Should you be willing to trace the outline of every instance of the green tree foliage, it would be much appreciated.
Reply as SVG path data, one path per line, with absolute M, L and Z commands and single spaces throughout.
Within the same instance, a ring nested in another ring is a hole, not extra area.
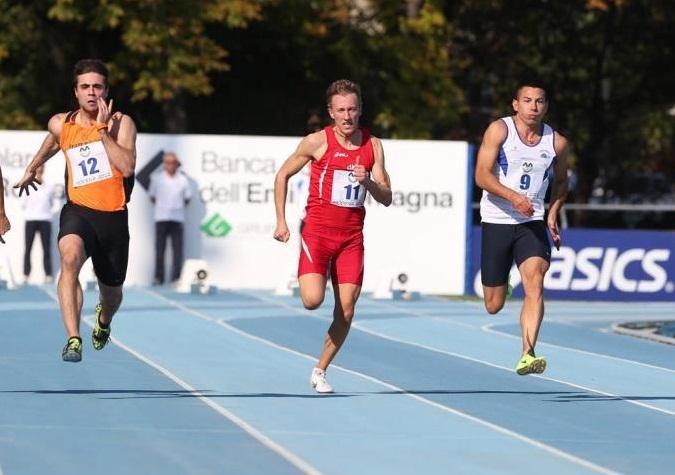
M 184 97 L 213 94 L 211 75 L 228 70 L 226 46 L 220 45 L 206 33 L 209 25 L 221 25 L 233 29 L 246 27 L 250 22 L 261 18 L 261 10 L 267 1 L 237 0 L 148 0 L 144 1 L 126 0 L 92 2 L 97 5 L 93 8 L 84 2 L 73 2 L 69 0 L 57 0 L 50 13 L 52 17 L 60 21 L 90 24 L 93 30 L 118 32 L 122 46 L 111 59 L 118 81 L 131 84 L 130 101 L 135 102 L 150 98 L 153 103 L 161 104 L 167 132 L 185 132 L 187 127 L 184 111 Z
M 403 2 L 378 1 L 367 5 L 344 0 L 307 1 L 303 0 L 280 0 L 264 9 L 265 20 L 239 32 L 220 31 L 220 42 L 232 45 L 230 51 L 231 71 L 215 79 L 216 86 L 213 98 L 198 100 L 193 110 L 203 110 L 209 100 L 225 106 L 217 122 L 190 113 L 202 131 L 286 135 L 304 133 L 306 118 L 315 111 L 325 114 L 325 91 L 330 82 L 345 77 L 355 80 L 362 86 L 364 99 L 364 122 L 384 137 L 411 138 L 441 138 L 459 126 L 461 111 L 466 109 L 462 92 L 453 80 L 447 41 L 449 26 L 439 9 L 429 3 L 410 16 Z
M 14 126 L 36 127 L 35 119 L 44 124 L 44 118 L 32 111 L 33 101 L 22 99 L 41 88 L 53 95 L 65 82 L 47 76 L 58 75 L 70 83 L 70 67 L 80 57 L 99 57 L 109 64 L 117 104 L 139 109 L 141 123 L 146 125 L 163 118 L 165 131 L 185 131 L 186 125 L 182 105 L 184 97 L 213 94 L 211 75 L 228 70 L 226 46 L 216 43 L 206 32 L 211 24 L 233 29 L 246 27 L 249 23 L 260 19 L 266 0 L 147 0 L 143 1 L 125 0 L 74 1 L 70 0 L 19 2 L 0 0 L 2 8 L 0 47 L 0 95 L 10 102 L 0 106 L 4 110 L 11 110 L 16 118 L 9 122 Z M 60 100 L 48 99 L 43 104 L 51 106 L 63 106 Z M 160 108 L 161 114 L 152 114 L 153 104 Z
M 44 128 L 49 114 L 53 114 L 54 101 L 52 88 L 55 76 L 63 72 L 58 70 L 63 58 L 63 53 L 67 33 L 63 25 L 51 23 L 45 15 L 52 2 L 45 0 L 38 0 L 31 2 L 0 0 L 0 127 L 11 129 L 29 129 Z M 69 82 L 69 75 L 61 76 L 62 80 Z
M 462 89 L 456 83 L 455 76 L 461 65 L 451 54 L 449 39 L 452 35 L 453 27 L 434 2 L 421 2 L 420 8 L 407 8 L 403 1 L 392 9 L 392 3 L 385 0 L 372 3 L 381 14 L 374 18 L 375 27 L 368 32 L 371 38 L 365 38 L 369 46 L 371 59 L 359 68 L 369 78 L 368 85 L 384 97 L 374 121 L 376 126 L 388 136 L 395 138 L 447 138 L 460 135 L 454 132 L 461 128 L 461 117 L 468 109 Z M 351 45 L 356 51 L 360 49 L 357 44 Z M 359 61 L 359 54 L 350 56 Z M 378 66 L 369 74 L 373 64 Z
M 465 89 L 471 107 L 466 123 L 470 125 L 470 140 L 478 144 L 481 128 L 473 126 L 510 113 L 510 101 L 518 78 L 529 75 L 545 78 L 551 86 L 552 99 L 548 120 L 571 140 L 573 147 L 572 163 L 580 177 L 575 199 L 584 203 L 590 194 L 593 180 L 602 172 L 645 165 L 645 155 L 660 156 L 658 166 L 672 175 L 675 171 L 672 140 L 675 123 L 667 112 L 675 103 L 675 90 L 669 86 L 671 75 L 667 65 L 673 63 L 675 39 L 675 11 L 667 0 L 580 0 L 560 2 L 536 0 L 512 2 L 495 0 L 445 2 L 444 13 L 457 27 L 451 41 L 457 53 L 469 63 L 456 79 Z
M 18 129 L 42 128 L 51 114 L 74 106 L 70 73 L 73 63 L 81 57 L 98 57 L 109 63 L 115 107 L 133 114 L 142 132 L 229 133 L 267 135 L 301 135 L 308 116 L 317 112 L 325 118 L 325 89 L 332 80 L 348 77 L 362 84 L 364 99 L 364 122 L 383 137 L 463 139 L 477 145 L 488 122 L 511 112 L 510 101 L 519 77 L 536 74 L 549 82 L 552 101 L 548 121 L 569 137 L 573 146 L 572 162 L 579 176 L 578 201 L 586 201 L 594 179 L 604 171 L 650 165 L 675 175 L 675 119 L 668 112 L 675 104 L 675 88 L 671 87 L 675 34 L 675 13 L 670 0 L 369 0 L 33 0 L 0 0 L 0 127 Z

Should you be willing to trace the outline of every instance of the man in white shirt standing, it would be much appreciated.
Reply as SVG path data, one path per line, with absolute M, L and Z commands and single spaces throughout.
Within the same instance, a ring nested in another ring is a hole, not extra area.
M 35 178 L 42 186 L 27 195 L 23 203 L 25 220 L 25 234 L 24 271 L 24 284 L 28 283 L 31 272 L 31 252 L 36 234 L 39 234 L 43 251 L 43 265 L 45 277 L 45 283 L 53 282 L 53 275 L 51 251 L 52 243 L 52 223 L 53 215 L 57 211 L 55 203 L 55 187 L 50 183 L 43 180 L 44 166 L 37 168 Z
M 175 153 L 167 151 L 163 156 L 164 170 L 153 175 L 150 182 L 149 193 L 151 201 L 154 206 L 154 215 L 156 236 L 155 245 L 155 270 L 153 285 L 163 285 L 165 276 L 165 268 L 164 263 L 167 240 L 171 240 L 173 262 L 170 279 L 173 284 L 179 279 L 183 261 L 185 209 L 189 204 L 191 197 L 191 193 L 189 181 L 185 174 L 178 171 L 180 163 Z

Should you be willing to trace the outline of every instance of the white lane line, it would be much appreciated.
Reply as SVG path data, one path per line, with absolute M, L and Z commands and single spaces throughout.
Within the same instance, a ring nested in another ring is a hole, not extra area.
M 448 351 L 389 336 L 366 328 L 355 322 L 351 326 L 378 337 L 399 343 L 418 347 L 430 351 L 436 352 L 506 370 L 512 372 L 512 368 L 498 365 L 487 361 L 474 358 Z M 601 354 L 575 348 L 539 341 L 538 345 L 582 354 L 598 358 L 611 360 L 675 374 L 675 370 L 673 369 L 609 355 Z M 596 389 L 570 382 L 541 375 L 529 375 L 532 377 L 536 377 L 570 386 L 599 394 L 669 415 L 675 415 L 675 411 L 672 411 Z M 506 324 L 505 322 L 493 323 L 481 325 L 480 330 L 502 337 L 520 341 L 521 337 L 492 328 L 498 326 Z M 434 315 L 429 315 L 422 312 L 410 312 L 411 315 L 436 320 L 446 325 L 467 327 L 473 329 L 479 328 L 460 322 L 456 322 Z M 390 309 L 399 310 L 399 307 L 381 302 L 381 306 Z
M 609 355 L 602 354 L 576 348 L 546 342 L 542 341 L 537 343 L 537 346 L 544 346 L 591 356 L 620 362 L 648 368 L 669 373 L 675 373 L 675 369 L 668 368 L 638 361 Z M 501 325 L 496 323 L 481 326 L 481 329 L 486 332 L 494 334 L 499 336 L 513 338 L 518 340 L 522 337 L 509 334 L 491 327 Z
M 233 413 L 198 391 L 185 381 L 167 369 L 145 356 L 117 340 L 113 340 L 111 336 L 111 341 L 124 350 L 143 362 L 155 369 L 178 385 L 185 389 L 193 396 L 201 401 L 216 412 L 229 420 L 265 446 L 277 454 L 304 473 L 310 475 L 321 475 L 322 472 L 257 429 L 240 417 Z
M 141 361 L 155 369 L 175 383 L 183 388 L 206 405 L 229 420 L 244 431 L 304 473 L 310 475 L 322 475 L 322 472 L 261 432 L 243 419 L 218 404 L 208 397 L 198 391 L 185 381 L 162 366 L 111 336 L 110 341 Z M 215 321 L 206 315 L 200 314 L 157 293 L 143 289 L 138 289 L 161 299 L 174 306 L 195 316 L 211 322 Z M 82 319 L 87 325 L 93 328 L 92 315 Z M 58 296 L 53 292 L 45 290 L 52 298 L 58 302 Z
M 411 393 L 401 388 L 368 375 L 333 364 L 331 368 L 342 371 L 369 381 L 428 405 L 440 410 L 450 413 L 531 445 L 556 456 L 599 473 L 607 475 L 619 475 L 620 473 L 586 460 L 503 427 L 428 399 L 416 394 Z M 317 361 L 315 357 L 305 354 L 236 328 L 224 320 L 218 319 L 217 324 L 237 334 L 272 347 L 312 361 Z M 287 304 L 244 292 L 236 292 L 276 306 L 292 310 L 298 313 L 309 313 L 303 309 L 299 309 Z M 168 303 L 188 313 L 201 318 L 211 319 L 210 317 L 201 315 L 200 312 L 173 301 L 166 299 Z
M 429 351 L 466 360 L 477 363 L 511 372 L 513 372 L 513 368 L 503 366 L 479 359 L 460 354 L 437 348 L 393 337 L 374 331 L 358 326 L 359 330 L 363 331 L 383 339 L 398 343 L 412 346 Z M 674 416 L 675 412 L 630 399 L 604 391 L 563 380 L 549 377 L 540 374 L 536 375 L 532 374 L 527 376 L 543 379 L 601 395 L 614 399 L 619 400 L 651 410 Z M 632 362 L 626 359 L 626 362 Z M 502 335 L 499 332 L 494 332 Z
M 372 335 L 398 343 L 410 345 L 423 349 L 463 359 L 512 372 L 512 368 L 499 365 L 483 360 L 440 349 L 393 337 L 365 328 L 357 323 L 353 323 L 352 326 Z M 669 410 L 621 396 L 598 389 L 581 385 L 565 380 L 557 379 L 542 375 L 529 375 L 529 377 L 536 377 L 598 394 L 613 399 L 622 401 L 668 415 L 675 416 L 675 411 Z M 544 346 L 582 354 L 598 358 L 602 358 L 662 371 L 669 373 L 675 373 L 672 369 L 608 355 L 600 354 L 565 346 L 540 341 L 537 346 Z M 520 341 L 521 337 L 491 328 L 505 323 L 491 323 L 480 326 L 480 330 L 499 336 Z M 453 322 L 435 315 L 426 315 L 422 312 L 415 312 L 414 316 L 433 319 L 448 325 L 469 326 L 457 322 Z M 390 307 L 383 303 L 384 307 Z

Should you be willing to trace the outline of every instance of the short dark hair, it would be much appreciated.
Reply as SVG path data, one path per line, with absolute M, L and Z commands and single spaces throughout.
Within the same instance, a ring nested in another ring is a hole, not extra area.
M 95 59 L 80 59 L 75 65 L 73 71 L 73 85 L 77 87 L 77 79 L 80 75 L 92 72 L 102 75 L 105 79 L 104 83 L 107 88 L 108 86 L 108 69 L 106 65 L 101 60 Z
M 333 82 L 328 88 L 326 92 L 327 105 L 330 110 L 331 105 L 332 97 L 338 95 L 356 94 L 360 106 L 362 102 L 361 95 L 361 91 L 359 85 L 354 82 L 350 80 L 345 79 L 341 79 Z
M 519 79 L 517 87 L 515 91 L 514 99 L 517 100 L 522 89 L 526 87 L 538 88 L 543 90 L 545 92 L 546 100 L 549 101 L 550 93 L 548 84 L 541 78 L 533 76 L 528 77 L 524 77 Z

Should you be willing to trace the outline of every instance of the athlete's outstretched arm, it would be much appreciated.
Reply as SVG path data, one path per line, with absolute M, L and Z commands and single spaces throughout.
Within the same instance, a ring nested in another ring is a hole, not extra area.
M 52 116 L 48 124 L 48 133 L 38 151 L 26 168 L 24 175 L 14 186 L 14 188 L 19 188 L 19 197 L 25 192 L 28 196 L 30 192 L 29 186 L 37 190 L 36 183 L 41 184 L 35 178 L 37 169 L 43 165 L 60 150 L 59 142 L 58 138 L 60 134 L 62 121 L 65 115 L 63 112 Z

